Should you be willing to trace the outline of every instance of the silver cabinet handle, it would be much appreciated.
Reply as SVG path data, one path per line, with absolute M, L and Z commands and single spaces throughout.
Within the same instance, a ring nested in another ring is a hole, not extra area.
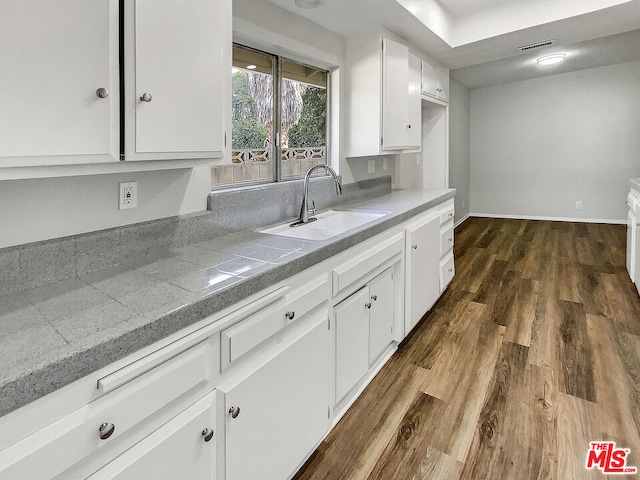
M 289 311 L 285 313 L 285 317 L 289 320 L 293 320 L 295 316 L 295 311 Z
M 448 269 L 448 272 L 451 273 L 453 272 L 453 269 Z
M 101 87 L 96 90 L 96 96 L 103 99 L 108 97 L 109 96 L 109 92 L 108 89 Z
M 240 407 L 235 407 L 231 406 L 229 410 L 229 415 L 230 413 L 233 419 L 237 418 L 240 413 Z
M 407 128 L 411 129 L 411 124 L 409 124 L 408 123 Z
M 152 96 L 150 93 L 144 93 L 140 98 L 141 101 L 146 102 L 151 102 L 153 97 Z
M 448 215 L 449 217 L 453 217 L 453 213 L 449 213 Z
M 202 432 L 203 441 L 208 442 L 213 438 L 214 434 L 214 430 L 209 428 L 205 428 Z
M 373 295 L 372 297 L 371 295 L 371 299 L 374 301 L 377 301 L 377 295 Z
M 370 302 L 366 302 L 368 303 L 365 303 L 365 307 L 369 309 L 370 309 L 372 304 Z
M 418 246 L 419 245 L 416 244 L 412 245 L 412 249 L 417 250 Z
M 115 425 L 111 423 L 104 423 L 100 425 L 99 430 L 99 436 L 101 440 L 105 440 L 107 439 L 114 433 L 115 429 Z
M 448 241 L 451 242 L 453 241 L 453 238 L 449 238 Z

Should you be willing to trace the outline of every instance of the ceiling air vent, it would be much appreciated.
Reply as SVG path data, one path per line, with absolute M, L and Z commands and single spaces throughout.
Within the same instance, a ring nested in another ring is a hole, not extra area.
M 549 41 L 545 41 L 518 47 L 517 50 L 521 52 L 526 52 L 535 49 L 552 46 L 556 43 L 556 40 L 547 40 Z

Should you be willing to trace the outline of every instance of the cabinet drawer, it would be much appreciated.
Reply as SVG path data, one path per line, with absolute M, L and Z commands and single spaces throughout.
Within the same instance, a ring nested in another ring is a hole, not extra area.
M 454 244 L 454 231 L 453 224 L 441 231 L 440 251 L 440 255 L 443 256 L 453 248 Z
M 286 304 L 284 297 L 278 300 L 263 310 L 248 317 L 221 332 L 221 366 L 223 370 L 232 363 L 261 343 L 282 329 L 287 325 L 287 319 L 284 312 Z
M 328 274 L 321 277 L 281 297 L 261 311 L 249 316 L 232 326 L 222 331 L 221 338 L 222 370 L 269 338 L 276 334 L 289 324 L 296 321 L 319 305 L 328 300 Z
M 445 223 L 454 219 L 454 207 L 455 206 L 451 205 L 441 211 L 440 217 L 440 221 L 441 225 Z
M 400 233 L 384 241 L 379 245 L 356 257 L 333 270 L 333 293 L 334 297 L 344 289 L 363 277 L 372 270 L 395 256 L 401 254 L 403 250 L 404 240 L 404 235 Z
M 196 345 L 129 381 L 130 370 L 137 367 L 136 363 L 112 374 L 126 380 L 110 393 L 46 427 L 0 453 L 0 479 L 28 478 L 32 480 L 52 478 L 99 449 L 112 444 L 121 436 L 195 387 L 208 381 L 211 376 L 213 362 L 210 339 Z M 113 428 L 112 434 L 101 440 L 100 428 L 104 423 L 103 436 Z M 109 385 L 114 385 L 115 377 L 100 379 L 109 381 Z M 135 438 L 127 434 L 128 441 Z
M 440 263 L 440 291 L 443 292 L 453 278 L 455 274 L 455 270 L 454 259 L 453 253 L 449 253 Z
M 321 277 L 292 292 L 285 297 L 286 306 L 282 315 L 286 318 L 287 324 L 297 320 L 324 302 L 328 301 L 329 297 L 329 284 L 328 275 L 326 274 Z

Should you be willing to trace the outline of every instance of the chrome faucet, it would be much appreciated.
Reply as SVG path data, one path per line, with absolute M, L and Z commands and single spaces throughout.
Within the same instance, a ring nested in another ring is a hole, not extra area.
M 308 223 L 317 219 L 315 218 L 309 218 L 309 212 L 312 216 L 316 211 L 315 202 L 312 200 L 312 208 L 308 209 L 308 189 L 310 177 L 313 172 L 319 169 L 324 169 L 332 175 L 335 186 L 336 195 L 342 195 L 342 188 L 338 177 L 335 171 L 327 165 L 321 164 L 310 167 L 304 176 L 304 192 L 299 219 L 291 225 L 292 227 Z

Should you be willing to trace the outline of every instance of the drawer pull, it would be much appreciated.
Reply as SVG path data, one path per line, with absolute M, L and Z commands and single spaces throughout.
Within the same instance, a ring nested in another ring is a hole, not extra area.
M 212 439 L 214 435 L 214 431 L 213 429 L 205 428 L 202 432 L 203 441 L 208 442 Z
M 412 245 L 412 249 L 417 250 L 418 246 L 419 245 L 416 244 Z
M 293 320 L 295 316 L 295 311 L 289 311 L 285 313 L 286 318 L 289 320 Z
M 447 270 L 449 271 L 447 272 L 452 273 L 453 271 L 453 269 L 451 268 Z
M 449 213 L 448 216 L 449 217 L 453 217 L 453 213 Z
M 104 423 L 100 425 L 99 430 L 99 436 L 101 440 L 105 440 L 107 439 L 114 433 L 115 429 L 115 425 L 111 423 Z
M 368 303 L 365 303 L 365 307 L 368 309 L 370 309 L 372 305 L 370 302 L 366 302 Z
M 144 102 L 148 103 L 152 101 L 152 95 L 149 93 L 144 93 L 140 98 L 141 101 Z
M 377 295 L 373 295 L 372 297 L 371 295 L 371 299 L 374 301 L 377 301 Z
M 237 418 L 240 413 L 240 407 L 232 407 L 234 406 L 230 407 L 229 412 L 234 419 Z

